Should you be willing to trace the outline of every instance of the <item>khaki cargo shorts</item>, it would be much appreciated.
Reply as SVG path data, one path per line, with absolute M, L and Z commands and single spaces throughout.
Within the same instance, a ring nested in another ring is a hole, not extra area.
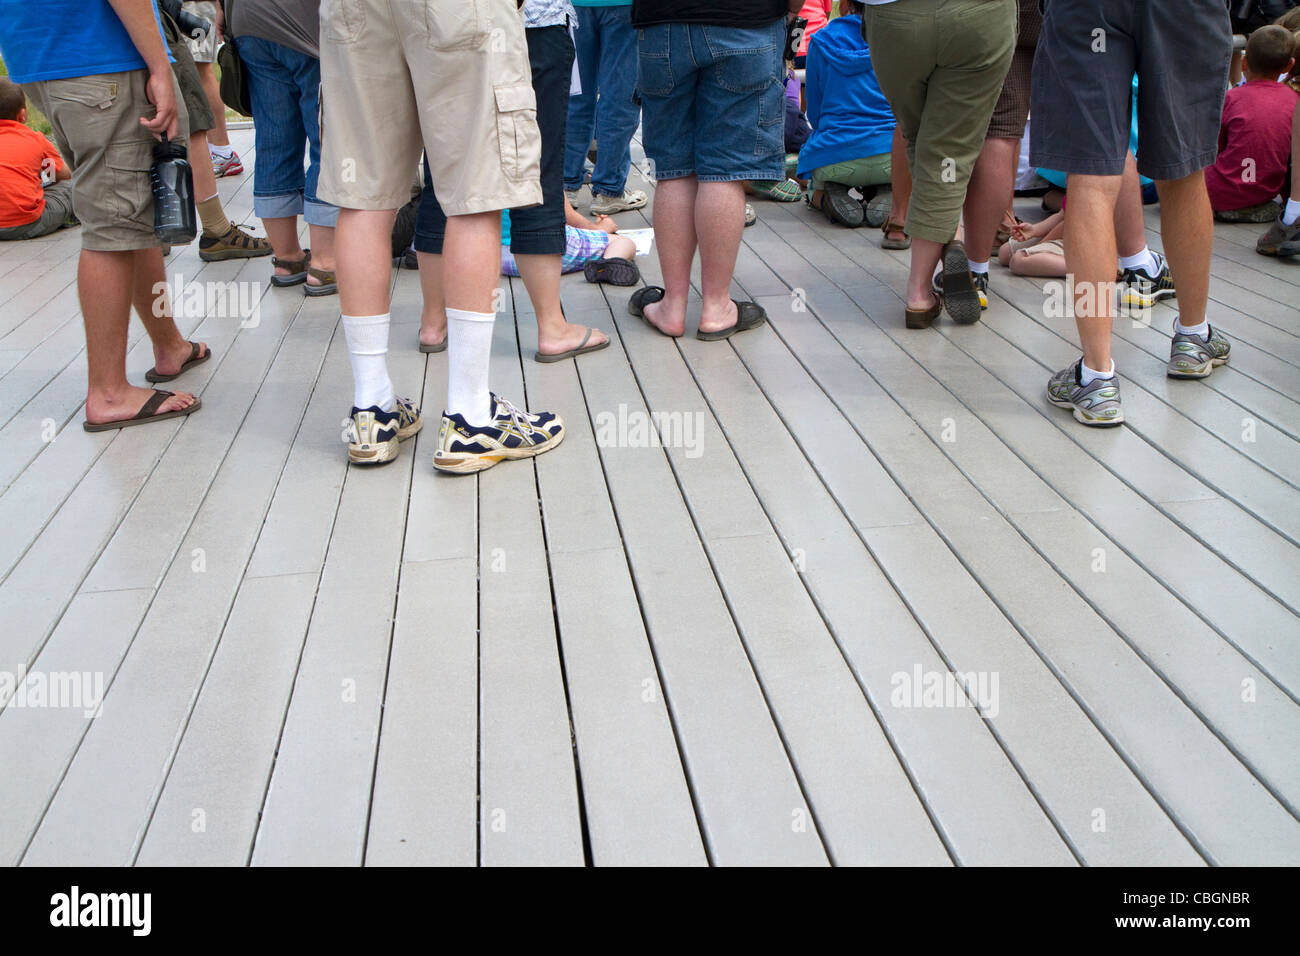
M 523 22 L 514 0 L 480 0 L 468 5 L 456 0 L 323 0 L 321 9 L 322 157 L 318 196 L 345 209 L 396 210 L 409 200 L 411 180 L 424 148 L 437 197 L 448 216 L 540 205 L 540 138 Z
M 216 3 L 209 0 L 185 0 L 182 5 L 184 10 L 214 25 L 201 39 L 187 36 L 187 43 L 195 63 L 213 63 L 216 59 L 217 45 L 215 24 L 216 14 Z
M 28 83 L 22 88 L 51 123 L 57 145 L 72 171 L 73 212 L 81 222 L 82 248 L 97 251 L 125 251 L 155 247 L 161 244 L 154 232 L 154 207 L 149 174 L 155 137 L 139 123 L 142 116 L 152 117 L 155 111 L 146 94 L 148 71 L 138 70 Z M 179 114 L 177 141 L 183 144 L 188 140 L 188 118 L 180 91 L 173 77 L 173 87 Z

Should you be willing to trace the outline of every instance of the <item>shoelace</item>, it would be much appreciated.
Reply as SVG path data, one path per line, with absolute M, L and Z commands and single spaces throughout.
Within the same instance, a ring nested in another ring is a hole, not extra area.
M 509 414 L 517 431 L 523 439 L 530 445 L 535 443 L 531 436 L 534 427 L 526 421 L 526 413 L 519 409 L 507 399 L 496 397 L 499 408 L 497 418 L 502 410 Z

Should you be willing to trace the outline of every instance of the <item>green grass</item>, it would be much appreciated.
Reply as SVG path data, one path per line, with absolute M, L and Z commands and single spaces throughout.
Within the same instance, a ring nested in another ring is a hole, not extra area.
M 33 105 L 29 101 L 28 106 L 28 124 L 35 129 L 47 135 L 51 134 L 52 128 L 46 117 Z M 0 59 L 0 77 L 7 77 L 8 73 L 7 68 L 4 64 L 2 59 Z

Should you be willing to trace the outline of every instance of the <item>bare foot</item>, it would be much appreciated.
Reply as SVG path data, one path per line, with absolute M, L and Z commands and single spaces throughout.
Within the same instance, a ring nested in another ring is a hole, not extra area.
M 562 353 L 583 346 L 583 340 L 588 331 L 588 327 L 566 322 L 564 330 L 559 336 L 542 338 L 539 331 L 538 352 L 544 355 L 552 355 Z M 586 342 L 586 347 L 593 347 L 608 341 L 608 336 L 598 329 L 590 328 L 591 336 Z
M 928 310 L 941 303 L 941 299 L 936 292 L 930 290 L 922 301 L 914 301 L 909 298 L 907 305 L 907 309 L 920 310 Z
M 430 326 L 422 325 L 419 334 L 419 341 L 421 345 L 428 346 L 432 346 L 440 344 L 446 341 L 447 334 L 447 330 L 445 325 L 440 329 Z
M 646 304 L 642 308 L 643 315 L 650 324 L 662 333 L 671 337 L 679 337 L 683 335 L 685 330 L 685 321 L 684 308 L 681 316 L 674 321 L 670 321 L 665 317 L 656 318 L 665 308 L 664 304 L 665 300 L 662 299 L 656 302 Z
M 699 328 L 701 332 L 714 332 L 734 326 L 738 320 L 738 310 L 735 303 L 729 299 L 721 309 L 707 311 L 702 314 Z
M 154 346 L 155 363 L 154 367 L 157 373 L 165 376 L 178 374 L 185 362 L 190 360 L 192 352 L 191 343 L 182 339 L 177 345 L 162 347 Z M 199 343 L 198 358 L 208 354 L 210 348 L 204 343 Z
M 86 420 L 92 424 L 99 424 L 130 419 L 135 416 L 152 396 L 154 389 L 136 387 L 128 385 L 121 392 L 110 395 L 88 396 L 86 407 Z M 189 407 L 196 400 L 192 393 L 177 392 L 167 398 L 158 409 L 158 413 L 179 411 Z

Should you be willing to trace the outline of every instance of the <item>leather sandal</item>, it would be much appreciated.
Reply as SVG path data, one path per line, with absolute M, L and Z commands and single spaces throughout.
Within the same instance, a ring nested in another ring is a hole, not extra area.
M 890 220 L 881 227 L 884 238 L 881 243 L 882 249 L 901 250 L 906 250 L 910 248 L 911 242 L 905 231 L 905 224 Z M 904 239 L 891 239 L 889 235 L 892 231 L 903 233 Z
M 905 307 L 905 324 L 907 329 L 928 329 L 936 318 L 941 314 L 943 306 L 942 298 L 935 294 L 935 301 L 932 307 L 924 309 L 914 309 L 910 307 Z
M 306 249 L 302 258 L 294 260 L 280 259 L 273 256 L 272 261 L 273 270 L 277 268 L 283 268 L 289 271 L 289 275 L 272 275 L 271 280 L 272 285 L 278 287 L 286 287 L 305 283 L 307 276 L 311 256 L 310 249 Z

